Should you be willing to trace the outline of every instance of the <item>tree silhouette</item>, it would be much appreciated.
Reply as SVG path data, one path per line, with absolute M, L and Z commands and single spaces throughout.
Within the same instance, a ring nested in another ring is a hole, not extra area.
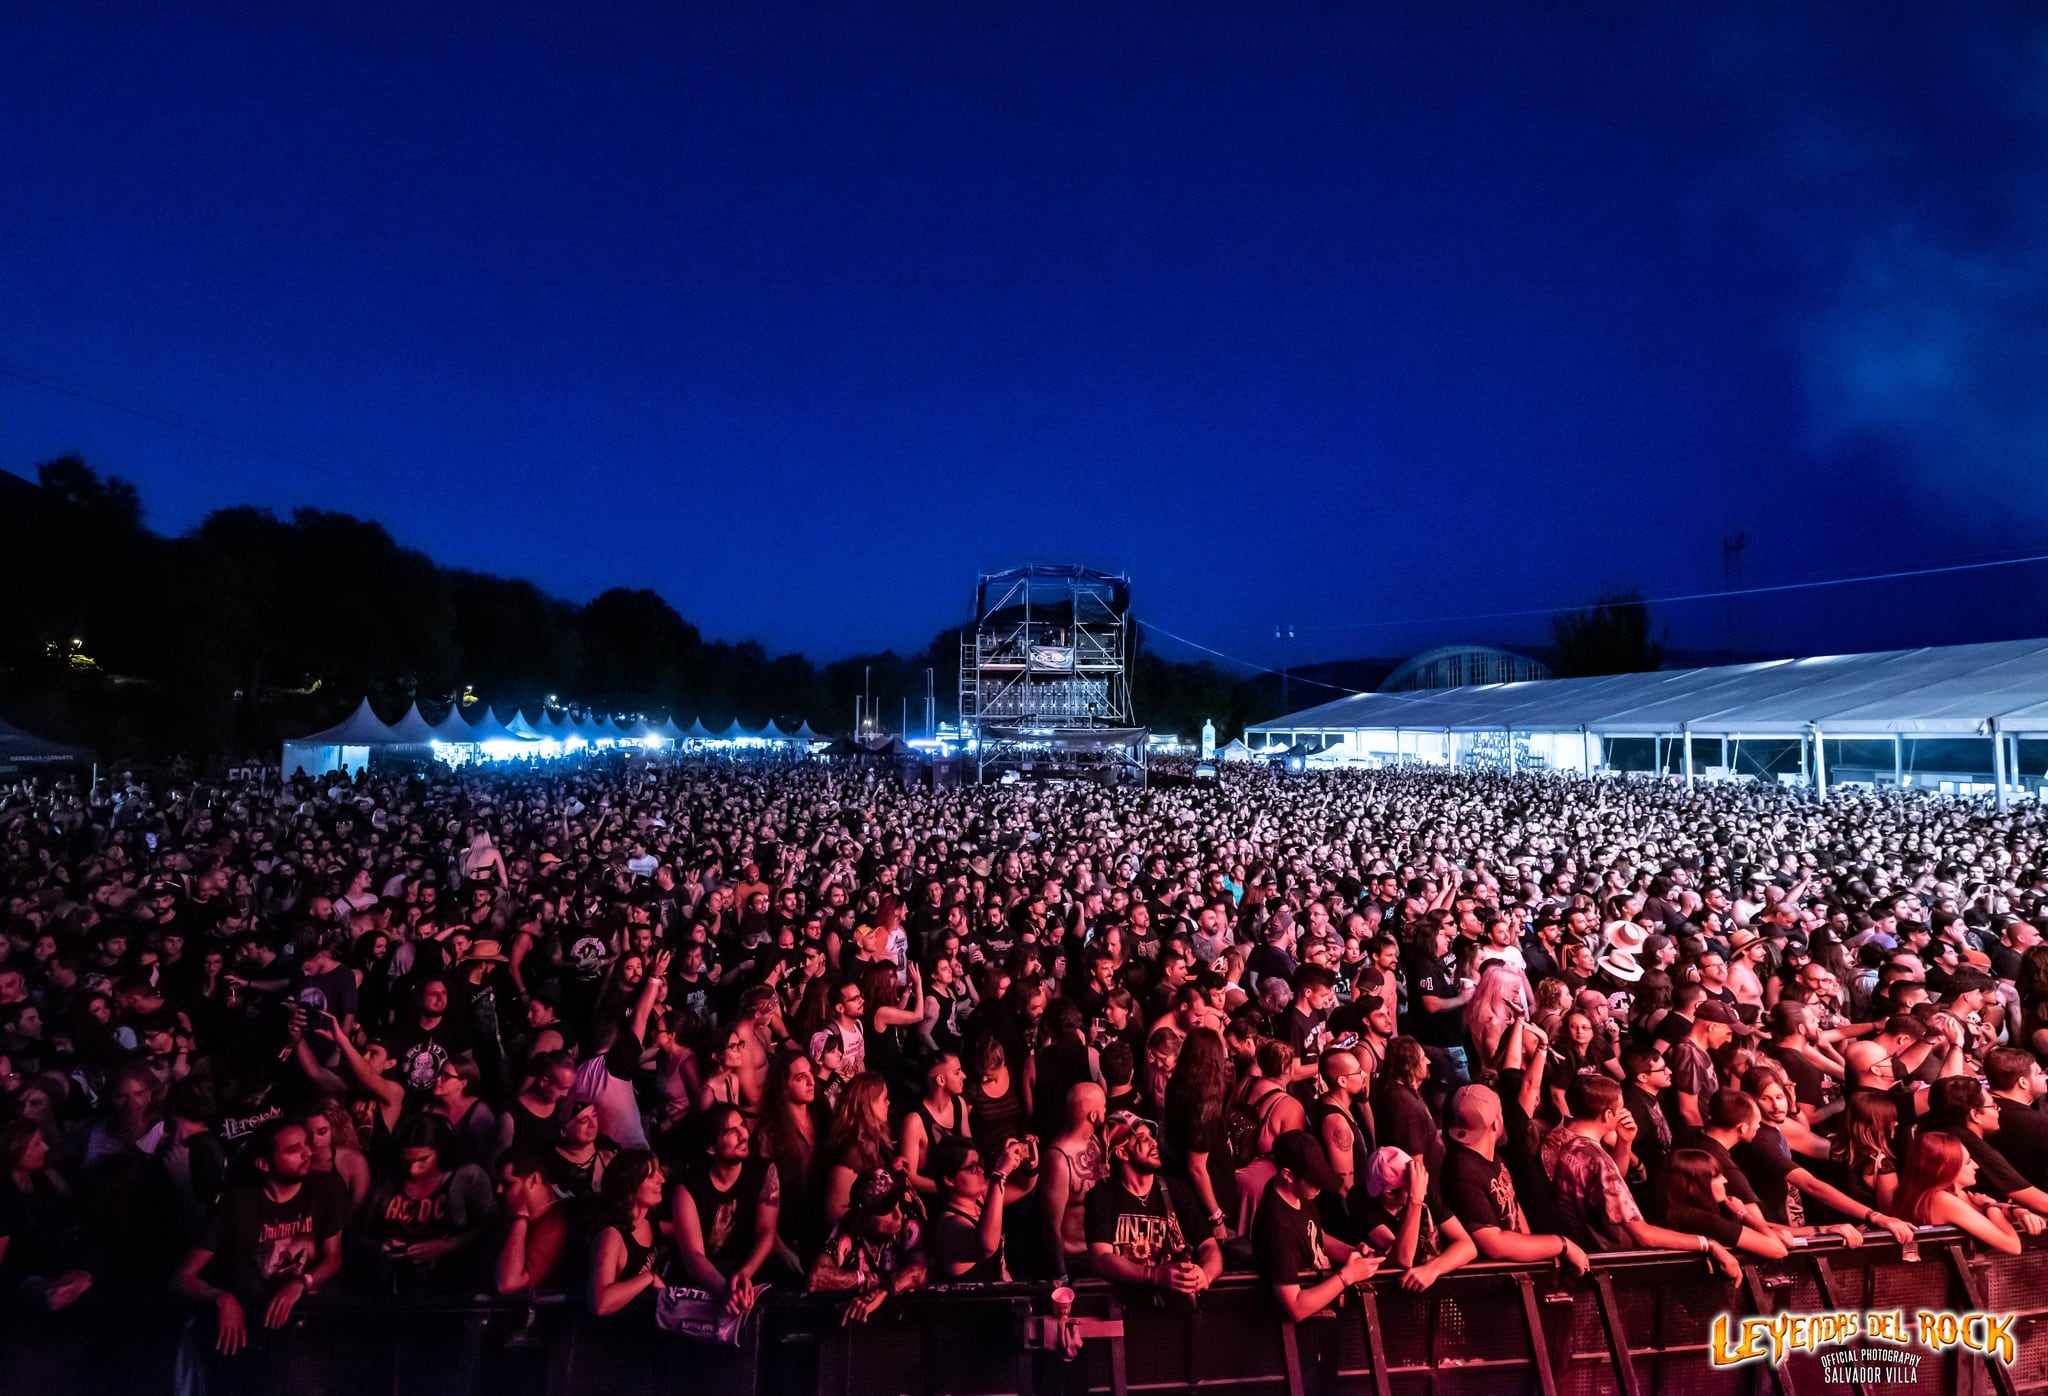
M 1557 677 L 1580 677 L 1652 671 L 1662 666 L 1665 650 L 1662 637 L 1652 639 L 1649 612 L 1639 593 L 1631 592 L 1603 597 L 1589 608 L 1557 613 L 1551 620 L 1553 659 L 1551 667 Z

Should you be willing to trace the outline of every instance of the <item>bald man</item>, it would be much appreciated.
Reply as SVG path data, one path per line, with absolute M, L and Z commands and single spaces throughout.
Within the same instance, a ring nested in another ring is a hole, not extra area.
M 1307 1126 L 1322 1145 L 1340 1185 L 1321 1194 L 1317 1199 L 1325 1230 L 1355 1245 L 1365 1238 L 1351 1223 L 1352 1197 L 1363 1178 L 1365 1162 L 1375 1147 L 1373 1120 L 1367 1098 L 1371 1080 L 1358 1055 L 1349 1049 L 1325 1052 L 1317 1067 L 1325 1088 L 1322 1098 L 1307 1109 Z
M 1088 1193 L 1109 1171 L 1098 1134 L 1106 1117 L 1106 1094 L 1100 1085 L 1084 1081 L 1071 1086 L 1067 1098 L 1067 1128 L 1050 1142 L 1042 1162 L 1041 1209 L 1048 1241 L 1048 1253 L 1057 1259 L 1060 1279 L 1092 1273 L 1086 1230 L 1085 1203 Z

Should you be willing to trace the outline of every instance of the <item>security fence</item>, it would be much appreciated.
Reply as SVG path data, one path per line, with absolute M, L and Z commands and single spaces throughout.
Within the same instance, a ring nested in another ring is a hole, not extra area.
M 1746 1267 L 1739 1283 L 1709 1272 L 1702 1257 L 1657 1252 L 1609 1256 L 1587 1277 L 1518 1265 L 1474 1264 L 1413 1295 L 1392 1275 L 1354 1292 L 1334 1315 L 1290 1326 L 1251 1276 L 1228 1275 L 1191 1305 L 1090 1281 L 1077 1283 L 1069 1327 L 1051 1321 L 1049 1285 L 936 1288 L 891 1301 L 866 1325 L 846 1327 L 832 1298 L 771 1294 L 736 1351 L 673 1338 L 634 1318 L 593 1319 L 568 1300 L 529 1305 L 491 1300 L 326 1298 L 302 1304 L 285 1330 L 231 1361 L 210 1358 L 211 1318 L 167 1303 L 88 1303 L 56 1316 L 13 1309 L 0 1318 L 0 1391 L 12 1396 L 103 1392 L 223 1396 L 245 1390 L 308 1396 L 635 1396 L 679 1392 L 997 1396 L 1001 1393 L 1216 1393 L 1300 1396 L 1329 1391 L 1384 1396 L 1635 1396 L 1767 1392 L 1790 1396 L 1976 1392 L 1996 1396 L 2048 1389 L 2048 1245 L 2015 1257 L 1984 1255 L 1948 1230 L 1925 1230 L 1909 1250 L 1886 1239 L 1851 1248 L 1830 1239 L 1780 1261 Z M 1714 1316 L 1897 1310 L 2012 1313 L 2016 1361 L 2009 1367 L 1961 1348 L 1858 1363 L 1852 1350 L 1796 1351 L 1783 1362 L 1717 1368 L 1708 1360 Z

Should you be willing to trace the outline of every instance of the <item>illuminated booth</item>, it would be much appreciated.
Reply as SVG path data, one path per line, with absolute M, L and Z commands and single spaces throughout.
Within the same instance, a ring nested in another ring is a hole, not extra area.
M 366 696 L 355 711 L 347 718 L 333 726 L 283 744 L 280 765 L 282 775 L 287 778 L 302 770 L 309 775 L 319 776 L 339 771 L 352 776 L 368 767 L 372 748 L 391 744 L 392 728 L 378 717 Z

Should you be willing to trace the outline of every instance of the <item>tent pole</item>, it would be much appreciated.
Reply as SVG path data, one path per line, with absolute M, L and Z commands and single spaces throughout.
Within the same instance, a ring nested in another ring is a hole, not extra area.
M 1694 787 L 1694 768 L 1689 726 L 1681 729 L 1681 740 L 1684 744 L 1682 766 L 1685 788 L 1690 792 Z
M 1595 772 L 1595 761 L 1593 749 L 1593 743 L 1594 739 L 1589 728 L 1582 728 L 1582 744 L 1587 776 L 1591 777 Z
M 1453 733 L 1447 727 L 1444 734 L 1447 755 L 1450 768 L 1455 772 L 1459 767 L 1458 754 Z
M 1995 717 L 1989 723 L 1993 747 L 1993 776 L 1995 791 L 1995 808 L 2002 813 L 2007 810 L 2006 765 L 2004 736 L 1999 730 Z
M 1824 735 L 1816 725 L 1813 729 L 1814 761 L 1814 781 L 1818 799 L 1824 804 L 1826 798 L 1827 782 L 1827 770 L 1824 747 Z
M 1903 738 L 1895 732 L 1893 736 L 1894 756 L 1894 787 L 1899 788 L 1903 786 Z
M 1720 739 L 1720 765 L 1724 772 L 1732 773 L 1729 764 L 1729 738 L 1724 734 Z

